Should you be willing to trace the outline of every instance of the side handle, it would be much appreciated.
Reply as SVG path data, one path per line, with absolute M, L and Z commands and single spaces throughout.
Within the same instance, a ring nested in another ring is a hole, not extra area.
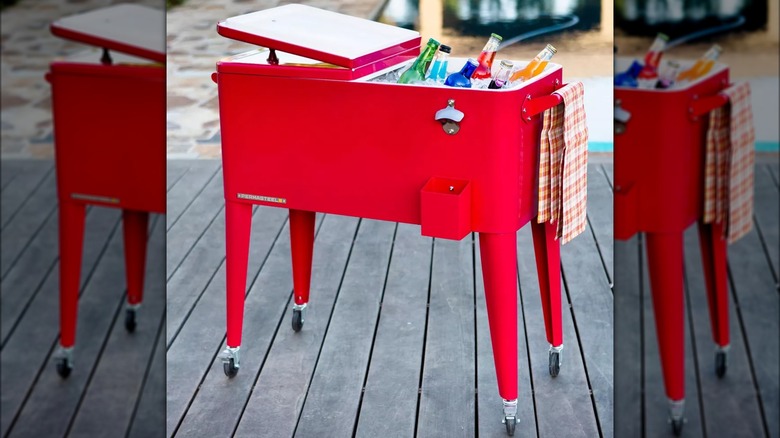
M 728 96 L 722 93 L 717 94 L 701 98 L 695 96 L 688 109 L 689 115 L 695 120 L 708 113 L 727 104 L 729 100 Z
M 527 95 L 522 105 L 522 117 L 526 122 L 530 121 L 535 116 L 545 111 L 562 103 L 563 101 L 561 96 L 553 93 L 553 94 L 532 98 L 531 95 Z

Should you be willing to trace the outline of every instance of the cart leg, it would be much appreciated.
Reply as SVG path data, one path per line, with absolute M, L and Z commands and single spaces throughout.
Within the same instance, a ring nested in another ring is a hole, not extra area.
M 123 232 L 127 289 L 127 305 L 125 317 L 125 327 L 127 331 L 134 332 L 136 325 L 136 312 L 142 301 L 143 295 L 148 223 L 149 216 L 148 212 L 123 210 Z
M 730 342 L 729 335 L 727 266 L 726 256 L 727 252 L 726 241 L 723 237 L 723 223 L 707 224 L 698 223 L 700 245 L 706 283 L 712 333 L 716 345 L 715 360 L 715 369 L 717 377 L 724 377 L 727 367 L 727 354 Z
M 670 403 L 670 418 L 674 433 L 678 434 L 681 430 L 683 422 L 684 398 L 684 309 L 683 282 L 683 253 L 681 233 L 647 233 L 647 249 L 656 328 L 666 393 Z
M 60 350 L 55 357 L 57 370 L 62 378 L 68 377 L 73 367 L 72 351 L 75 341 L 79 289 L 83 247 L 85 216 L 85 204 L 60 199 L 59 206 L 60 284 Z
M 252 213 L 252 204 L 226 201 L 225 207 L 226 229 L 226 292 L 227 314 L 227 348 L 220 356 L 225 374 L 229 377 L 234 377 L 237 373 L 240 366 L 239 351 L 241 341 L 247 273 Z
M 480 246 L 485 294 L 499 393 L 504 402 L 504 420 L 508 434 L 513 435 L 516 421 L 518 387 L 517 326 L 517 296 L 516 233 L 500 234 L 480 233 Z
M 289 213 L 294 291 L 294 298 L 292 327 L 295 332 L 300 331 L 304 323 L 305 309 L 309 300 L 315 225 L 315 212 L 290 209 Z
M 562 326 L 561 294 L 560 247 L 559 241 L 555 239 L 557 224 L 547 222 L 540 224 L 532 219 L 531 224 L 537 268 L 547 339 L 550 345 L 548 356 L 549 374 L 554 377 L 558 375 L 562 362 L 563 339 Z

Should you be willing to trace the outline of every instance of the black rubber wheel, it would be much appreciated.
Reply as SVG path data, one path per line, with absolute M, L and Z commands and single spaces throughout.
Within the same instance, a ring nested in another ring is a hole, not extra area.
M 672 419 L 671 422 L 673 434 L 676 436 L 680 436 L 683 426 L 683 419 L 681 418 L 679 419 Z
M 715 357 L 715 368 L 716 374 L 718 378 L 722 378 L 726 373 L 727 369 L 727 365 L 726 360 L 727 359 L 725 351 L 717 351 Z
M 549 357 L 549 374 L 553 377 L 557 377 L 559 373 L 560 369 L 560 352 L 550 352 Z
M 234 359 L 230 358 L 228 362 L 223 362 L 223 370 L 226 376 L 230 378 L 232 378 L 236 376 L 238 372 L 238 367 L 236 367 L 234 363 Z
M 293 311 L 292 324 L 292 328 L 295 332 L 299 332 L 302 328 L 304 323 L 302 312 L 303 311 L 299 310 L 294 309 Z
M 514 436 L 515 431 L 516 423 L 517 422 L 516 417 L 506 417 L 505 419 L 505 423 L 506 431 L 509 436 Z
M 72 369 L 71 365 L 68 362 L 66 358 L 59 358 L 56 363 L 56 369 L 58 374 L 63 378 L 68 378 L 71 373 Z
M 137 325 L 136 318 L 136 311 L 133 309 L 127 309 L 125 315 L 125 322 L 124 322 L 126 330 L 132 334 L 135 330 Z

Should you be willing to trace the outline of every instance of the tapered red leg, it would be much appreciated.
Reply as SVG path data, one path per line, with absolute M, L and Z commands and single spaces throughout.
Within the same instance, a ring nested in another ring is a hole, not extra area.
M 514 233 L 500 234 L 480 233 L 480 249 L 487 310 L 499 391 L 500 396 L 505 400 L 511 401 L 517 399 L 518 389 L 517 332 L 517 294 L 516 239 Z
M 227 201 L 225 207 L 226 229 L 226 291 L 227 313 L 227 345 L 232 348 L 239 347 L 241 343 L 241 339 L 246 288 L 248 258 L 251 227 L 252 209 L 252 204 Z
M 712 333 L 714 342 L 721 347 L 729 346 L 728 295 L 726 255 L 727 251 L 727 243 L 723 237 L 723 225 L 719 223 L 713 224 L 707 224 L 699 223 L 699 237 L 706 283 Z
M 60 199 L 59 208 L 60 280 L 60 328 L 61 332 L 60 343 L 61 347 L 68 349 L 74 346 L 75 340 L 78 300 L 83 247 L 85 218 L 85 204 Z
M 300 331 L 303 326 L 305 318 L 305 311 L 309 298 L 313 251 L 315 222 L 315 212 L 290 209 L 289 213 L 294 291 L 294 300 L 292 320 L 292 327 L 295 332 Z
M 149 213 L 139 211 L 123 210 L 123 230 L 125 261 L 128 294 L 127 299 L 128 306 L 136 306 L 142 302 L 143 296 L 143 291 L 145 267 Z
M 552 347 L 561 347 L 563 342 L 561 298 L 560 244 L 555 238 L 557 224 L 548 222 L 541 224 L 531 221 L 531 225 L 540 290 L 547 339 Z
M 656 328 L 666 393 L 671 402 L 678 402 L 684 400 L 684 307 L 683 284 L 683 250 L 681 233 L 647 233 L 647 249 Z

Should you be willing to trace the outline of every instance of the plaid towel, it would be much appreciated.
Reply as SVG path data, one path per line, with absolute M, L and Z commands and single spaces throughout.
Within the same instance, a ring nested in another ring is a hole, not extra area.
M 565 244 L 584 230 L 586 222 L 587 174 L 587 142 L 588 134 L 583 100 L 584 88 L 582 82 L 573 82 L 554 92 L 562 97 L 563 103 L 544 112 L 540 149 L 539 195 L 537 223 L 549 222 L 557 223 L 556 237 L 561 239 L 561 243 Z
M 750 88 L 748 83 L 739 83 L 721 92 L 729 97 L 730 103 L 711 112 L 709 126 L 706 138 L 705 159 L 705 182 L 703 223 L 724 223 L 724 236 L 731 244 L 752 230 L 754 155 L 754 146 L 755 138 L 750 99 Z

